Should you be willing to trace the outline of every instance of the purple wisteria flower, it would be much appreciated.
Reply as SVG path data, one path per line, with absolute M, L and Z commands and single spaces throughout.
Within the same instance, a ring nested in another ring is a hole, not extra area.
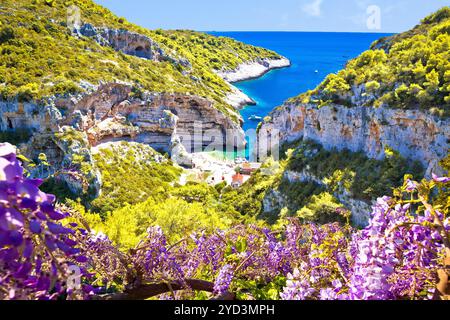
M 234 268 L 231 264 L 226 264 L 226 265 L 222 267 L 215 281 L 214 286 L 214 294 L 217 295 L 221 295 L 227 292 L 229 289 L 234 277 Z
M 450 181 L 450 177 L 439 177 L 435 174 L 433 172 L 432 176 L 433 180 L 438 183 L 449 183 Z
M 280 295 L 281 299 L 286 300 L 306 300 L 311 297 L 316 293 L 316 289 L 312 288 L 312 287 L 308 280 L 305 279 L 299 269 L 295 269 L 292 274 L 288 274 L 287 279 L 286 286 L 283 291 Z
M 55 197 L 38 190 L 43 180 L 33 179 L 28 179 L 23 176 L 24 171 L 16 155 L 16 149 L 11 144 L 0 144 L 0 273 L 1 285 L 4 290 L 0 290 L 0 298 L 7 299 L 53 299 L 67 292 L 66 280 L 70 273 L 68 268 L 74 266 L 78 262 L 87 262 L 87 258 L 83 255 L 77 247 L 77 242 L 72 238 L 76 231 L 70 227 L 63 225 L 60 221 L 68 216 L 55 208 Z
M 406 189 L 408 192 L 412 192 L 416 190 L 418 186 L 418 183 L 409 179 L 407 180 Z

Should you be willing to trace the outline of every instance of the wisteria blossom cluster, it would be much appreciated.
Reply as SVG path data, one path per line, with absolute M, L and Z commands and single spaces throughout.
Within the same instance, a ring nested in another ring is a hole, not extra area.
M 288 276 L 287 286 L 281 295 L 283 299 L 362 300 L 415 299 L 425 299 L 435 297 L 438 270 L 444 270 L 449 257 L 450 221 L 447 208 L 446 214 L 428 203 L 430 195 L 433 195 L 435 186 L 444 186 L 450 179 L 433 176 L 433 181 L 420 184 L 407 179 L 404 187 L 396 192 L 396 198 L 384 197 L 379 199 L 374 207 L 369 226 L 361 231 L 353 232 L 350 239 L 340 238 L 341 244 L 335 247 L 332 241 L 325 238 L 319 239 L 320 232 L 316 233 L 308 247 L 309 256 L 303 258 L 300 267 Z M 328 260 L 323 258 L 335 257 Z M 327 281 L 329 285 L 324 287 Z
M 169 244 L 160 227 L 150 226 L 146 236 L 133 250 L 123 252 L 103 234 L 93 231 L 76 212 L 55 203 L 55 197 L 38 190 L 43 181 L 25 178 L 14 147 L 8 144 L 0 144 L 0 299 L 125 299 L 154 297 L 184 299 L 198 298 L 198 291 L 210 292 L 205 297 L 265 298 L 293 300 L 316 300 L 425 299 L 436 297 L 440 273 L 444 272 L 449 258 L 450 220 L 447 206 L 432 206 L 437 191 L 448 192 L 449 178 L 433 176 L 433 181 L 417 182 L 407 179 L 404 186 L 394 192 L 394 196 L 380 198 L 374 207 L 369 226 L 363 230 L 355 230 L 350 226 L 337 223 L 323 225 L 303 224 L 297 219 L 287 220 L 284 225 L 269 229 L 255 225 L 238 225 L 228 230 L 218 230 L 212 233 L 201 232 L 187 236 L 177 243 Z
M 75 239 L 76 225 L 63 225 L 61 221 L 68 215 L 55 209 L 55 197 L 44 193 L 39 190 L 42 180 L 24 178 L 22 168 L 16 156 L 15 148 L 9 144 L 0 144 L 0 299 L 50 299 L 65 295 L 72 298 L 78 298 L 83 297 L 83 291 L 72 290 L 81 288 L 80 280 L 82 273 L 86 272 L 82 265 L 88 260 L 77 246 Z M 72 286 L 67 282 L 73 278 Z

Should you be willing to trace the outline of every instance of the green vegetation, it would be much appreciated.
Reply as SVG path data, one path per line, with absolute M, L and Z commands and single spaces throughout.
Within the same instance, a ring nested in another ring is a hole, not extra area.
M 238 190 L 225 189 L 223 193 L 223 200 L 231 205 L 241 214 L 263 219 L 270 223 L 274 223 L 284 216 L 298 216 L 304 221 L 321 223 L 333 221 L 346 222 L 346 210 L 332 194 L 347 192 L 352 198 L 369 202 L 381 196 L 392 194 L 392 188 L 402 185 L 405 174 L 413 174 L 416 178 L 424 175 L 420 164 L 415 162 L 411 163 L 404 159 L 394 152 L 386 149 L 386 158 L 382 160 L 369 159 L 363 153 L 353 153 L 347 150 L 341 151 L 327 151 L 320 145 L 310 141 L 306 142 L 298 141 L 283 146 L 282 153 L 286 156 L 279 162 L 274 162 L 270 160 L 258 171 L 252 175 L 251 179 Z M 288 179 L 286 172 L 301 173 L 305 171 L 314 179 L 306 181 Z M 264 203 L 268 204 L 268 208 L 264 208 Z
M 156 200 L 162 200 L 172 190 L 172 183 L 178 180 L 182 169 L 173 166 L 171 161 L 163 157 L 151 148 L 145 145 L 123 142 L 118 146 L 114 145 L 109 148 L 101 148 L 98 153 L 94 154 L 94 158 L 96 165 L 99 169 L 102 176 L 102 192 L 101 196 L 92 202 L 92 211 L 99 213 L 103 216 L 128 204 L 133 205 L 145 201 L 151 196 Z
M 75 200 L 79 199 L 79 196 L 70 189 L 66 182 L 56 178 L 52 177 L 51 177 L 45 181 L 41 187 L 41 189 L 50 194 L 56 195 L 59 200 L 63 202 L 67 201 L 68 200 Z
M 364 90 L 357 104 L 376 107 L 383 106 L 405 109 L 412 108 L 419 108 L 432 111 L 436 115 L 442 117 L 450 117 L 450 7 L 445 7 L 434 14 L 424 19 L 421 24 L 408 32 L 380 40 L 372 45 L 372 49 L 365 52 L 355 59 L 348 62 L 347 67 L 336 74 L 329 75 L 324 82 L 315 89 L 294 99 L 306 103 L 311 102 L 316 103 L 320 106 L 335 103 L 351 106 L 350 96 L 354 95 L 352 88 L 361 86 Z
M 277 223 L 287 217 L 296 216 L 305 222 L 326 223 L 336 221 L 343 223 L 348 219 L 347 212 L 335 197 L 336 193 L 346 191 L 354 198 L 368 202 L 380 196 L 392 193 L 392 188 L 401 185 L 406 172 L 421 177 L 422 171 L 419 165 L 407 161 L 394 152 L 386 149 L 386 159 L 382 161 L 369 159 L 361 153 L 334 150 L 328 151 L 313 142 L 300 142 L 285 147 L 286 157 L 278 162 L 268 160 L 241 189 L 235 190 L 222 184 L 214 188 L 202 183 L 191 182 L 183 187 L 178 184 L 182 169 L 149 147 L 138 144 L 124 143 L 101 149 L 91 157 L 86 135 L 73 129 L 54 134 L 53 141 L 64 153 L 66 164 L 90 180 L 98 169 L 102 178 L 102 193 L 95 199 L 75 200 L 69 188 L 54 178 L 47 181 L 43 189 L 57 194 L 59 199 L 80 212 L 95 230 L 104 232 L 123 249 L 133 248 L 146 234 L 146 227 L 159 225 L 168 236 L 171 243 L 179 242 L 195 231 L 225 229 L 241 222 Z M 243 62 L 260 58 L 277 58 L 276 53 L 229 39 L 186 30 L 146 30 L 130 23 L 89 0 L 56 1 L 50 0 L 3 0 L 0 9 L 0 94 L 3 99 L 17 98 L 22 101 L 41 99 L 54 95 L 75 94 L 84 90 L 82 81 L 95 84 L 120 80 L 133 84 L 135 94 L 145 91 L 189 93 L 212 99 L 216 107 L 237 120 L 234 110 L 223 101 L 230 88 L 214 71 L 235 68 Z M 351 106 L 351 91 L 354 86 L 363 86 L 362 104 L 373 106 L 388 105 L 392 107 L 429 109 L 439 116 L 447 116 L 450 104 L 450 8 L 446 8 L 427 18 L 411 32 L 384 40 L 349 63 L 346 69 L 331 75 L 314 91 L 300 97 L 304 101 L 313 101 L 322 106 L 331 102 Z M 127 30 L 151 37 L 174 59 L 160 62 L 150 61 L 127 55 L 99 45 L 93 39 L 75 37 L 66 25 L 67 8 L 72 5 L 80 7 L 83 21 L 95 26 Z M 289 180 L 285 172 L 301 172 L 305 170 L 315 177 L 314 181 Z M 26 133 L 17 132 L 13 135 L 0 132 L 0 139 L 19 142 L 29 138 Z M 176 62 L 178 58 L 188 59 L 193 69 Z M 444 207 L 448 195 L 439 195 Z M 450 162 L 446 158 L 444 168 Z
M 66 200 L 68 205 L 82 214 L 83 216 L 95 230 L 104 232 L 116 243 L 126 249 L 133 247 L 144 237 L 149 226 L 159 226 L 169 235 L 169 239 L 174 242 L 178 241 L 195 231 L 203 230 L 208 231 L 213 231 L 217 229 L 225 229 L 244 220 L 231 206 L 221 201 L 219 192 L 214 188 L 202 183 L 190 183 L 184 187 L 177 184 L 182 170 L 167 159 L 148 146 L 142 144 L 122 142 L 99 150 L 94 156 L 95 166 L 99 168 L 102 176 L 102 194 L 86 206 L 76 201 Z
M 330 151 L 325 150 L 322 146 L 310 141 L 308 142 L 300 142 L 290 157 L 287 169 L 297 172 L 307 171 L 324 182 L 331 191 L 336 191 L 342 186 L 351 193 L 354 198 L 365 201 L 370 201 L 378 197 L 391 194 L 393 188 L 401 185 L 405 174 L 412 174 L 416 177 L 423 177 L 423 170 L 420 164 L 416 162 L 410 162 L 401 157 L 398 153 L 386 149 L 386 158 L 382 161 L 367 158 L 363 153 L 353 153 L 347 150 L 341 151 L 334 150 Z
M 30 160 L 26 159 L 24 165 L 27 170 L 35 176 L 45 179 L 42 189 L 49 193 L 56 195 L 61 202 L 67 199 L 75 199 L 79 197 L 85 202 L 91 201 L 98 191 L 98 187 L 95 182 L 97 178 L 96 174 L 97 172 L 92 160 L 89 143 L 86 134 L 66 126 L 60 132 L 43 134 L 33 136 L 27 145 L 39 144 L 39 148 L 48 148 L 52 153 L 55 152 L 53 163 L 48 163 L 46 154 L 42 153 Z M 53 166 L 60 168 L 57 172 Z
M 325 191 L 325 188 L 313 182 L 301 182 L 289 181 L 284 175 L 289 162 L 287 159 L 277 162 L 270 159 L 241 187 L 237 190 L 226 188 L 222 194 L 223 201 L 233 206 L 235 210 L 246 216 L 258 218 L 272 224 L 277 222 L 279 218 L 286 216 L 294 216 L 298 210 L 307 205 L 311 200 L 314 195 L 318 195 Z M 264 207 L 265 202 L 269 207 Z
M 313 223 L 324 224 L 336 222 L 336 221 L 344 224 L 348 222 L 348 219 L 351 213 L 342 209 L 343 205 L 338 202 L 332 194 L 325 192 L 318 195 L 312 196 L 311 201 L 307 205 L 297 212 L 297 216 L 305 223 L 311 222 Z
M 202 33 L 187 31 L 151 31 L 131 24 L 90 0 L 56 1 L 28 0 L 3 0 L 0 6 L 0 96 L 4 99 L 18 98 L 23 101 L 43 98 L 53 95 L 74 94 L 84 90 L 80 84 L 83 80 L 96 85 L 100 82 L 124 81 L 133 84 L 136 93 L 145 90 L 159 92 L 191 93 L 208 98 L 215 102 L 218 109 L 228 114 L 237 121 L 234 111 L 225 103 L 223 98 L 230 89 L 228 85 L 214 73 L 212 69 L 235 68 L 239 63 L 259 57 L 276 57 L 276 53 L 251 46 L 226 38 L 218 38 Z M 82 20 L 95 26 L 127 30 L 140 33 L 150 37 L 159 43 L 162 48 L 172 56 L 188 58 L 194 68 L 190 70 L 172 61 L 154 62 L 117 52 L 111 48 L 101 46 L 92 39 L 84 37 L 76 38 L 66 26 L 67 10 L 71 5 L 79 6 Z
M 17 130 L 0 131 L 0 141 L 4 142 L 8 142 L 15 145 L 18 145 L 22 143 L 28 142 L 32 135 L 32 133 L 30 130 L 22 129 L 15 129 Z

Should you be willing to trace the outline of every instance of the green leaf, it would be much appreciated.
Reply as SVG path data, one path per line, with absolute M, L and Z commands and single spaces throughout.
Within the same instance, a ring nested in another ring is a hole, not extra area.
M 241 237 L 239 237 L 236 243 L 236 250 L 240 253 L 242 253 L 246 251 L 248 247 L 247 240 L 245 238 Z
M 32 162 L 32 161 L 23 155 L 22 154 L 18 154 L 17 157 L 17 158 L 23 162 L 24 163 L 28 163 Z
M 273 288 L 269 290 L 268 290 L 267 294 L 269 299 L 272 300 L 278 300 L 279 298 L 279 294 L 278 290 L 277 290 Z
M 232 247 L 233 247 L 231 243 L 228 243 L 224 253 L 225 257 L 232 255 L 233 253 Z

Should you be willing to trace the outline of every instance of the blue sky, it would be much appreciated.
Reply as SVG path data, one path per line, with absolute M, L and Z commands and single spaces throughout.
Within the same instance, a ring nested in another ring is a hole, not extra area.
M 409 29 L 418 23 L 425 16 L 446 5 L 450 5 L 450 0 L 220 0 L 102 0 L 93 0 L 110 9 L 118 15 L 126 17 L 130 21 L 151 29 L 159 28 L 166 29 L 190 29 L 204 31 L 318 31 L 363 32 L 401 32 Z

